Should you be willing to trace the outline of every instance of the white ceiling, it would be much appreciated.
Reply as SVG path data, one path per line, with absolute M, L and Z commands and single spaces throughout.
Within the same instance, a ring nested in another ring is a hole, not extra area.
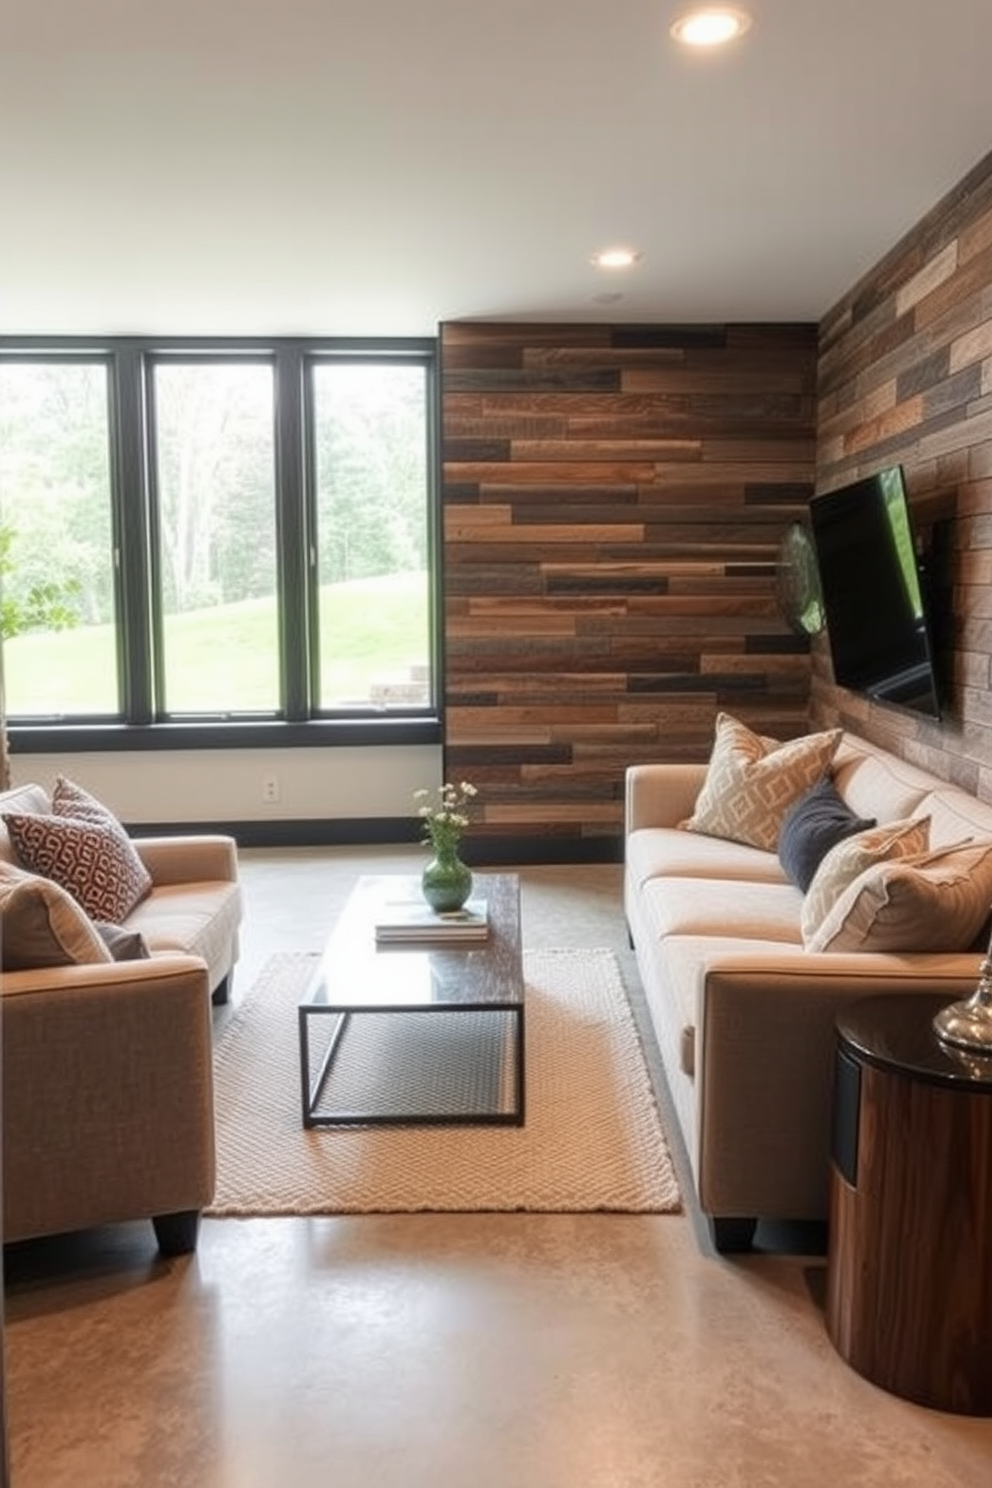
M 752 0 L 753 30 L 721 56 L 687 55 L 668 39 L 675 0 L 0 0 L 0 333 L 60 333 L 433 335 L 440 321 L 459 318 L 630 320 L 816 319 L 992 147 L 992 0 Z M 607 276 L 590 265 L 592 252 L 620 240 L 638 246 L 644 258 L 629 276 Z

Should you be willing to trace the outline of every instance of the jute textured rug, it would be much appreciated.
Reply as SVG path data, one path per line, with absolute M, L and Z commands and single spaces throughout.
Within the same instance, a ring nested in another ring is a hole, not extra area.
M 215 1100 L 218 1149 L 218 1181 L 211 1216 L 435 1211 L 622 1212 L 678 1212 L 679 1191 L 637 1033 L 614 954 L 607 950 L 525 952 L 527 1120 L 523 1127 L 437 1126 L 302 1129 L 297 1008 L 314 966 L 313 956 L 284 954 L 273 957 L 219 1039 L 215 1059 Z

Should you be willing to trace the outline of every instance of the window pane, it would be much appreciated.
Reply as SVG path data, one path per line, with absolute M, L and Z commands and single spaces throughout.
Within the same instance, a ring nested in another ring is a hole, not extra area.
M 114 555 L 109 463 L 107 374 L 105 364 L 0 362 L 0 633 L 3 637 L 6 704 L 10 717 L 116 715 L 119 711 L 114 583 Z
M 314 445 L 316 458 L 319 597 L 319 675 L 317 710 L 426 707 L 431 701 L 428 554 L 427 401 L 426 369 L 422 365 L 334 362 L 313 364 Z
M 276 712 L 280 706 L 274 481 L 273 383 L 272 366 L 258 363 L 159 364 L 154 369 L 156 458 L 164 669 L 162 711 L 173 713 Z

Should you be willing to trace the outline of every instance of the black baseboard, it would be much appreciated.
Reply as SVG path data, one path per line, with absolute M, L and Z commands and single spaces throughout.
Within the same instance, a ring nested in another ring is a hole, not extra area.
M 623 861 L 623 843 L 621 837 L 512 837 L 488 838 L 477 836 L 465 840 L 461 854 L 468 866 L 481 868 L 518 865 L 611 863 Z
M 142 823 L 128 826 L 133 837 L 168 836 L 202 833 L 220 833 L 234 837 L 240 847 L 371 846 L 404 846 L 420 842 L 420 822 L 409 818 L 289 819 L 273 821 L 241 821 Z M 519 865 L 622 862 L 623 852 L 621 837 L 490 837 L 469 835 L 462 843 L 462 855 L 468 866 L 480 868 Z

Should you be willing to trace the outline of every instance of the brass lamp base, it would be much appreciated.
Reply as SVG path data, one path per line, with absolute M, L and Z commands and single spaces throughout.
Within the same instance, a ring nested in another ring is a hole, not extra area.
M 942 1009 L 934 1018 L 933 1025 L 938 1038 L 949 1045 L 992 1057 L 992 996 L 982 984 L 970 998 L 952 1004 Z

